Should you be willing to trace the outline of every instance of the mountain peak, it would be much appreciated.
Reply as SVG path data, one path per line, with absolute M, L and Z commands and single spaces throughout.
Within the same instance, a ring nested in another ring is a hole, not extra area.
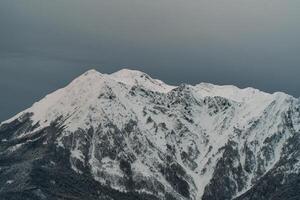
M 166 93 L 175 88 L 174 86 L 170 86 L 159 80 L 151 78 L 149 75 L 143 72 L 137 70 L 133 70 L 125 68 L 109 75 L 110 78 L 118 82 L 120 82 L 130 86 L 134 86 L 134 85 L 138 86 L 142 86 L 147 89 L 158 92 Z
M 94 69 L 91 69 L 89 70 L 84 73 L 85 75 L 94 74 L 101 74 L 101 73 Z
M 113 195 L 111 199 L 137 199 L 127 197 L 133 192 L 138 195 L 138 199 L 163 199 L 185 200 L 232 199 L 239 196 L 245 192 L 253 190 L 256 196 L 262 196 L 258 192 L 260 180 L 267 181 L 268 186 L 278 180 L 278 171 L 283 179 L 275 183 L 280 187 L 286 188 L 286 183 L 292 184 L 298 181 L 289 177 L 299 177 L 300 165 L 299 159 L 300 105 L 298 100 L 290 99 L 283 93 L 268 94 L 252 88 L 241 89 L 234 86 L 221 86 L 204 83 L 195 86 L 182 84 L 177 89 L 136 70 L 124 69 L 112 74 L 102 74 L 95 70 L 89 70 L 74 80 L 67 86 L 54 92 L 10 120 L 0 124 L 0 157 L 1 163 L 0 176 L 0 197 L 22 191 L 28 194 L 28 188 L 40 188 L 39 181 L 43 181 L 43 188 L 32 193 L 43 197 L 29 199 L 51 199 L 54 191 L 58 195 L 64 194 L 73 196 L 75 190 L 82 195 L 71 199 L 84 199 L 91 190 L 83 191 L 93 185 L 94 191 L 113 193 L 118 192 L 117 196 Z M 281 189 L 267 188 L 268 194 L 272 195 Z M 98 192 L 90 199 L 102 199 Z M 126 197 L 119 196 L 122 192 L 126 193 Z M 144 198 L 146 194 L 153 195 L 148 198 Z
M 137 70 L 135 70 L 127 68 L 124 68 L 116 72 L 112 73 L 112 75 L 117 75 L 126 77 L 127 76 L 134 76 L 145 75 L 145 73 L 141 71 Z

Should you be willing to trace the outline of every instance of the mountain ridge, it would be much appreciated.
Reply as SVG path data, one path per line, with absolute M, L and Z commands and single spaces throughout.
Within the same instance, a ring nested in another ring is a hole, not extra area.
M 37 199 L 57 199 L 61 192 L 48 193 L 49 187 L 56 187 L 57 183 L 65 184 L 63 180 L 51 178 L 41 185 L 36 183 L 39 176 L 35 173 L 41 173 L 48 177 L 47 173 L 60 175 L 73 174 L 78 180 L 84 179 L 100 190 L 91 199 L 118 199 L 112 194 L 102 192 L 104 187 L 121 195 L 130 194 L 127 198 L 132 199 L 149 195 L 150 199 L 232 199 L 271 199 L 278 189 L 288 187 L 292 192 L 291 182 L 298 180 L 300 165 L 300 143 L 299 139 L 300 125 L 300 104 L 298 99 L 280 92 L 270 94 L 251 88 L 240 89 L 234 86 L 217 86 L 212 84 L 202 83 L 195 85 L 182 84 L 178 86 L 170 86 L 139 71 L 125 69 L 109 75 L 90 70 L 72 81 L 69 85 L 50 94 L 27 110 L 0 124 L 0 140 L 2 144 L 0 151 L 0 158 L 3 162 L 0 166 L 0 179 L 0 194 L 7 194 L 11 190 L 25 196 L 28 188 L 36 188 L 27 194 Z M 65 187 L 63 192 L 78 197 L 87 191 L 71 193 L 78 186 L 74 183 Z M 277 184 L 269 189 L 263 182 L 273 182 Z M 10 186 L 15 184 L 22 185 L 15 189 Z M 79 187 L 86 187 L 83 182 Z M 46 165 L 48 172 L 43 171 Z M 28 171 L 23 171 L 24 165 Z
M 160 91 L 161 92 L 168 92 L 180 86 L 175 86 L 169 85 L 160 80 L 151 78 L 148 74 L 145 73 L 138 70 L 133 70 L 128 68 L 124 68 L 120 70 L 111 74 L 103 74 L 98 71 L 95 69 L 91 69 L 87 71 L 78 77 L 76 78 L 67 85 L 56 91 L 49 93 L 51 94 L 59 91 L 67 87 L 74 82 L 79 79 L 85 76 L 92 75 L 97 75 L 97 76 L 105 78 L 106 77 L 111 78 L 117 82 L 121 82 L 128 85 L 128 86 L 132 86 L 137 83 L 125 83 L 127 82 L 123 80 L 120 80 L 124 77 L 128 79 L 129 77 L 134 80 L 134 76 L 130 77 L 130 73 L 132 75 L 139 76 L 143 76 L 147 77 L 152 80 L 157 82 L 162 85 L 164 90 Z M 221 90 L 232 90 L 229 92 L 239 92 L 237 91 L 243 92 L 243 91 L 247 92 L 247 91 L 260 93 L 266 95 L 286 95 L 296 99 L 297 98 L 293 96 L 283 92 L 279 92 L 270 93 L 259 90 L 252 87 L 240 88 L 236 86 L 232 85 L 219 85 L 203 82 L 200 83 L 195 85 L 192 85 L 183 83 L 181 84 L 185 85 L 198 88 L 196 87 L 202 88 L 204 92 L 208 91 L 206 95 L 209 96 L 218 96 L 225 97 L 219 93 L 209 95 L 209 92 L 213 92 L 215 91 L 210 91 L 212 88 L 220 91 Z M 20 114 L 20 112 L 7 120 L 0 122 L 0 124 L 7 122 L 14 119 L 14 118 Z M 45 97 L 40 100 L 42 100 L 49 95 L 46 95 Z M 157 91 L 159 89 L 157 89 L 153 91 Z M 227 96 L 227 98 L 231 99 L 231 98 Z M 34 102 L 37 103 L 39 102 Z M 28 109 L 24 110 L 25 111 Z

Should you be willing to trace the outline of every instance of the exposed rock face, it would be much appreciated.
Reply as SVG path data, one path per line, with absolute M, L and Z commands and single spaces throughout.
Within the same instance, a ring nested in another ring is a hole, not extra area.
M 300 199 L 300 105 L 299 100 L 283 93 L 268 94 L 251 88 L 241 89 L 231 86 L 217 86 L 204 83 L 194 86 L 183 84 L 177 87 L 170 86 L 141 72 L 128 70 L 122 70 L 110 75 L 104 74 L 91 70 L 76 79 L 66 87 L 51 94 L 18 115 L 0 125 L 0 199 L 7 200 L 46 200 L 62 199 L 109 200 L 113 199 L 186 200 L 274 199 Z

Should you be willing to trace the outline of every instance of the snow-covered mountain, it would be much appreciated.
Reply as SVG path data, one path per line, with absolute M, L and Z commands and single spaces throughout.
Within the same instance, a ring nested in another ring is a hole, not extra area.
M 170 86 L 139 71 L 125 69 L 112 74 L 102 74 L 94 70 L 89 71 L 74 80 L 67 86 L 47 96 L 13 118 L 1 123 L 0 128 L 0 199 L 68 199 L 72 200 L 79 199 L 89 200 L 116 199 L 215 200 L 238 199 L 300 199 L 300 100 L 283 93 L 270 94 L 251 88 L 240 89 L 234 86 L 220 86 L 204 83 L 193 86 L 185 84 L 178 86 Z

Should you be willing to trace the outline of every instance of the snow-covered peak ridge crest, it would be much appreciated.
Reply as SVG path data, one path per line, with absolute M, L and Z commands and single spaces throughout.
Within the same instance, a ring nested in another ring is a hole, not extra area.
M 141 86 L 149 90 L 163 93 L 167 93 L 174 89 L 178 87 L 169 85 L 158 79 L 154 79 L 147 74 L 141 71 L 125 68 L 111 74 L 103 74 L 94 69 L 89 70 L 71 82 L 70 86 L 77 85 L 72 83 L 79 83 L 91 85 L 99 86 L 99 84 L 104 82 L 108 84 L 112 81 L 122 83 L 130 87 L 135 86 Z M 194 86 L 188 85 L 190 87 L 202 97 L 211 96 L 218 96 L 226 98 L 235 101 L 239 102 L 243 102 L 258 98 L 263 99 L 271 98 L 269 99 L 284 97 L 293 97 L 281 92 L 277 92 L 272 94 L 265 92 L 259 90 L 254 88 L 249 87 L 245 88 L 240 88 L 233 85 L 218 85 L 207 83 L 201 83 Z
M 89 85 L 98 85 L 99 87 L 99 84 L 104 82 L 108 84 L 112 82 L 117 82 L 122 83 L 130 87 L 135 86 L 141 86 L 145 88 L 146 89 L 157 92 L 166 93 L 170 91 L 175 88 L 177 88 L 175 86 L 171 86 L 159 80 L 151 78 L 148 74 L 142 72 L 137 70 L 126 69 L 122 69 L 118 71 L 111 74 L 103 74 L 93 69 L 91 69 L 86 72 L 77 78 L 73 81 L 71 83 L 68 87 L 73 87 L 71 86 L 77 85 L 77 86 L 82 84 L 84 85 L 88 84 Z
M 39 121 L 42 119 L 51 119 L 62 114 L 70 113 L 80 108 L 81 110 L 85 109 L 85 106 L 90 106 L 94 104 L 101 90 L 106 91 L 105 88 L 114 87 L 117 93 L 122 92 L 126 93 L 125 88 L 129 89 L 133 86 L 140 86 L 148 90 L 161 93 L 161 94 L 170 92 L 181 86 L 170 86 L 159 80 L 151 78 L 150 76 L 140 71 L 127 69 L 123 69 L 111 74 L 103 74 L 93 69 L 89 70 L 72 81 L 69 85 L 50 94 L 35 104 L 30 108 L 22 112 L 10 119 L 1 123 L 7 123 L 19 117 L 24 113 L 33 112 L 35 121 Z M 253 88 L 247 88 L 243 89 L 233 86 L 221 86 L 205 83 L 201 83 L 194 86 L 188 85 L 196 99 L 202 99 L 206 97 L 212 97 L 219 96 L 237 102 L 246 103 L 245 106 L 249 107 L 260 107 L 262 111 L 270 103 L 275 100 L 283 99 L 292 97 L 283 93 L 277 93 L 271 94 L 263 92 Z
M 293 97 L 289 95 L 282 92 L 276 92 L 272 94 L 250 87 L 244 88 L 240 88 L 233 85 L 218 85 L 207 83 L 201 83 L 194 86 L 196 91 L 197 91 L 203 96 L 218 96 L 238 102 L 242 102 L 257 101 L 269 100 L 287 98 L 293 98 Z
M 38 122 L 45 126 L 53 119 L 62 115 L 69 114 L 78 111 L 84 112 L 84 109 L 88 106 L 93 106 L 99 95 L 99 91 L 105 92 L 108 88 L 113 87 L 120 92 L 124 89 L 123 84 L 128 90 L 133 86 L 140 86 L 148 90 L 149 90 L 161 93 L 166 93 L 175 88 L 166 84 L 161 81 L 152 78 L 148 75 L 142 72 L 135 70 L 123 69 L 111 74 L 103 74 L 94 69 L 92 69 L 87 71 L 72 81 L 67 86 L 56 91 L 46 96 L 42 99 L 34 104 L 29 108 L 25 110 L 13 117 L 1 123 L 1 124 L 8 123 L 20 117 L 25 113 L 34 113 L 32 119 L 35 123 Z M 48 121 L 44 124 L 41 121 Z
M 155 79 L 152 78 L 147 74 L 137 70 L 123 69 L 109 75 L 110 78 L 118 82 L 121 82 L 130 86 L 139 85 L 144 87 L 147 89 L 157 92 L 166 93 L 177 87 L 166 84 L 162 81 Z

